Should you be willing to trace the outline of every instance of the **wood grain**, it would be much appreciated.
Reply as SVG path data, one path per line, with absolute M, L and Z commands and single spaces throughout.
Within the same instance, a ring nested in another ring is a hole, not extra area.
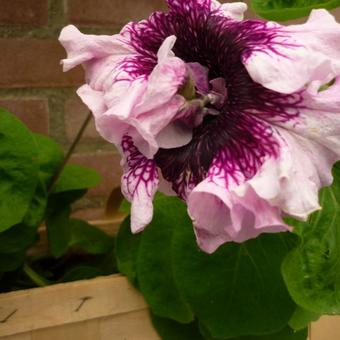
M 0 320 L 7 320 L 0 323 L 0 337 L 3 336 L 71 323 L 135 311 L 147 308 L 143 298 L 129 283 L 126 278 L 120 275 L 111 275 L 113 276 L 101 277 L 91 280 L 87 280 L 55 285 L 43 288 L 38 288 L 9 293 L 0 295 Z
M 316 322 L 312 323 L 311 327 L 310 338 L 309 340 L 339 340 L 340 338 L 340 317 L 338 316 L 323 316 Z

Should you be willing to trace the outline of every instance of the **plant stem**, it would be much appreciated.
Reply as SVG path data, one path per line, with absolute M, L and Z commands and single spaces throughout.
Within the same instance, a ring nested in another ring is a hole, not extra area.
M 90 112 L 89 112 L 81 126 L 76 136 L 68 150 L 64 159 L 52 179 L 48 189 L 48 193 L 51 193 L 54 187 L 64 168 L 74 151 L 76 147 L 81 139 L 84 132 L 92 117 L 92 113 Z
M 51 284 L 48 280 L 41 276 L 36 272 L 26 263 L 25 262 L 23 269 L 26 275 L 39 287 L 44 287 L 50 284 Z

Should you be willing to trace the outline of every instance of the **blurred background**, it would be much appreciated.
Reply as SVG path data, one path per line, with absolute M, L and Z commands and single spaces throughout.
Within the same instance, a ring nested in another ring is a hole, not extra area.
M 70 23 L 76 25 L 83 33 L 104 34 L 116 34 L 125 23 L 147 17 L 152 11 L 166 9 L 165 0 L 0 0 L 0 105 L 17 115 L 33 131 L 51 136 L 67 150 L 89 111 L 76 96 L 75 91 L 84 81 L 84 75 L 81 67 L 64 74 L 59 61 L 66 56 L 57 39 L 62 27 Z M 121 170 L 119 164 L 120 158 L 114 148 L 100 138 L 91 122 L 71 159 L 72 162 L 96 168 L 103 177 L 102 184 L 89 192 L 74 208 L 74 215 L 89 220 L 103 219 L 105 203 L 112 189 L 120 184 Z M 333 11 L 340 22 L 340 9 Z M 249 10 L 246 17 L 255 17 Z M 299 23 L 306 20 L 300 18 Z

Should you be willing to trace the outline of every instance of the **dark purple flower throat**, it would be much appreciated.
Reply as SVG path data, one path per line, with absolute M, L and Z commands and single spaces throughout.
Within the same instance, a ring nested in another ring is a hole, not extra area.
M 251 79 L 243 63 L 255 52 L 275 51 L 275 38 L 282 33 L 277 29 L 267 27 L 267 23 L 259 20 L 247 20 L 240 22 L 230 19 L 215 11 L 210 10 L 210 0 L 198 2 L 193 0 L 169 1 L 170 9 L 168 13 L 156 12 L 147 20 L 129 27 L 134 48 L 140 53 L 140 57 L 129 61 L 130 70 L 137 76 L 149 74 L 157 63 L 157 51 L 166 37 L 175 35 L 177 40 L 173 50 L 176 56 L 188 63 L 198 63 L 209 69 L 209 80 L 223 77 L 227 91 L 223 103 L 217 107 L 209 103 L 209 106 L 219 113 L 215 115 L 206 115 L 201 124 L 194 128 L 192 142 L 182 147 L 171 149 L 160 149 L 155 158 L 157 165 L 161 170 L 164 178 L 173 184 L 173 188 L 180 196 L 185 197 L 187 189 L 196 185 L 206 177 L 214 159 L 224 160 L 219 164 L 227 174 L 237 178 L 236 174 L 241 174 L 243 178 L 248 179 L 254 176 L 266 157 L 278 157 L 279 149 L 272 125 L 294 118 L 298 115 L 302 100 L 300 93 L 281 94 L 265 88 Z

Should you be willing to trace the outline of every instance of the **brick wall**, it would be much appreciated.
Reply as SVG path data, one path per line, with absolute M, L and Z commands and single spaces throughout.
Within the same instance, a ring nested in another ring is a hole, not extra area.
M 65 56 L 63 48 L 59 45 L 57 38 L 62 27 L 69 23 L 76 24 L 84 33 L 105 34 L 112 34 L 117 31 L 128 21 L 141 19 L 148 16 L 151 11 L 165 8 L 165 1 L 161 0 L 0 0 L 0 105 L 13 112 L 33 130 L 40 133 L 49 134 L 67 150 L 88 111 L 75 94 L 75 89 L 83 83 L 83 73 L 81 67 L 63 74 L 59 61 Z M 103 206 L 111 190 L 119 184 L 120 173 L 119 157 L 113 147 L 102 140 L 96 132 L 92 123 L 85 132 L 84 136 L 71 161 L 97 168 L 104 178 L 103 183 L 97 188 L 90 191 L 86 198 L 75 206 L 76 213 L 91 219 L 101 218 L 103 214 Z
M 69 23 L 73 23 L 86 33 L 105 34 L 112 34 L 118 31 L 125 22 L 132 20 L 140 20 L 156 9 L 165 8 L 163 0 L 4 0 L 0 0 L 0 105 L 14 113 L 35 132 L 48 134 L 67 149 L 86 116 L 88 111 L 75 94 L 75 89 L 84 82 L 83 73 L 81 67 L 66 73 L 61 72 L 60 60 L 66 56 L 57 39 L 62 27 Z M 121 172 L 119 164 L 120 158 L 112 146 L 102 140 L 96 131 L 92 122 L 86 130 L 80 144 L 72 158 L 72 162 L 96 168 L 103 176 L 102 184 L 90 191 L 86 197 L 75 206 L 75 214 L 91 219 L 103 218 L 103 207 L 110 192 L 115 186 L 119 185 Z

